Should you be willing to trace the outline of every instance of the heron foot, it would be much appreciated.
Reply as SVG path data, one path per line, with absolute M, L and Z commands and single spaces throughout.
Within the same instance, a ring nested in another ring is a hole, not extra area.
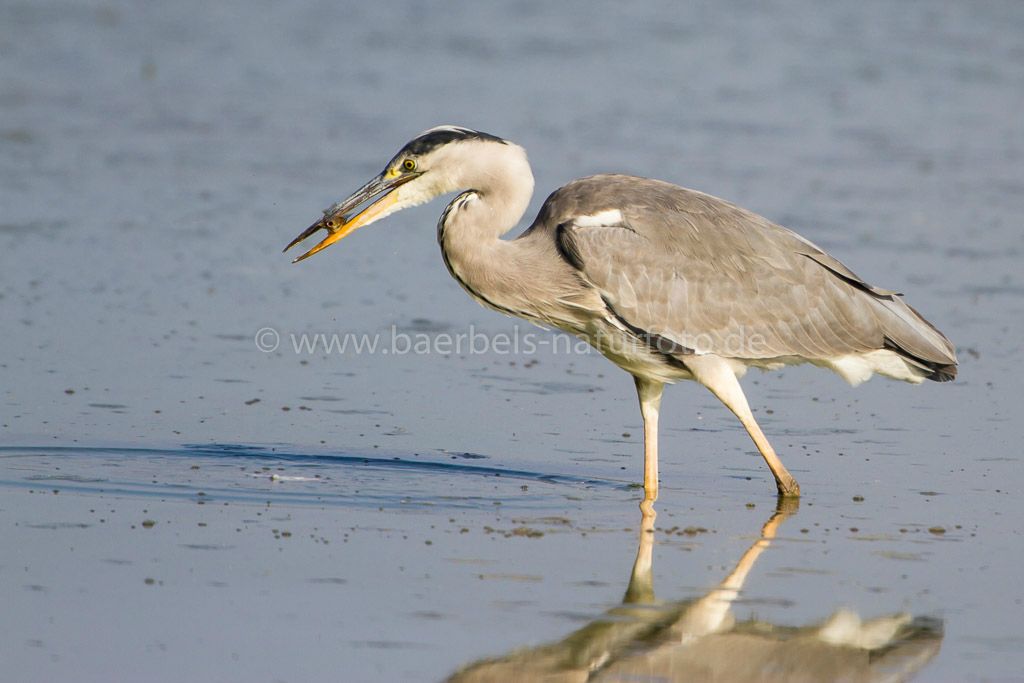
M 776 479 L 777 487 L 779 496 L 797 498 L 801 496 L 800 487 L 796 480 L 791 476 L 788 477 Z

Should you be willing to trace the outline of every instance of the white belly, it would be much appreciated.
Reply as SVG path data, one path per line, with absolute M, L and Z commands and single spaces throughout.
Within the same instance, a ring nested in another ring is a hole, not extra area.
M 674 362 L 628 331 L 607 320 L 593 320 L 583 332 L 571 329 L 566 331 L 586 339 L 593 346 L 615 364 L 634 375 L 667 383 L 694 379 L 693 374 L 685 368 L 686 355 L 674 355 Z M 724 357 L 738 377 L 742 377 L 751 366 L 766 371 L 808 363 L 832 370 L 850 384 L 856 386 L 869 379 L 875 373 L 895 379 L 917 384 L 926 378 L 925 372 L 907 362 L 895 352 L 883 349 L 860 354 L 851 354 L 833 358 L 813 359 L 796 356 L 757 359 Z

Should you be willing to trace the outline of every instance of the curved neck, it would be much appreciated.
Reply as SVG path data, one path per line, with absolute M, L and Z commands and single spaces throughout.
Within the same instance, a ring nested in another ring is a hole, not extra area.
M 529 249 L 522 240 L 505 241 L 500 238 L 518 223 L 534 191 L 534 177 L 521 147 L 510 143 L 482 142 L 464 145 L 451 179 L 453 187 L 466 190 L 446 207 L 437 224 L 437 239 L 447 269 L 469 295 L 484 305 L 508 313 L 528 317 L 534 315 L 528 304 L 530 298 L 522 296 L 524 276 L 529 276 L 533 259 L 523 252 Z
M 480 242 L 494 241 L 516 226 L 526 209 L 532 196 L 534 185 L 534 178 L 524 150 L 516 144 L 496 142 L 474 142 L 460 145 L 452 153 L 454 157 L 451 164 L 456 170 L 445 179 L 445 191 L 464 191 L 446 207 L 438 226 L 438 237 L 444 249 L 446 242 L 451 246 L 480 246 Z
M 599 302 L 589 301 L 590 293 L 581 287 L 578 274 L 559 254 L 551 233 L 555 226 L 537 223 L 516 239 L 502 240 L 502 236 L 514 227 L 528 206 L 532 194 L 533 178 L 525 153 L 516 145 L 489 142 L 493 148 L 481 151 L 479 158 L 467 158 L 465 166 L 460 169 L 459 189 L 469 188 L 449 204 L 438 226 L 438 238 L 445 263 L 454 278 L 479 303 L 507 314 L 526 319 L 543 327 L 556 327 L 576 334 L 586 329 L 585 305 L 578 303 L 579 309 L 564 302 L 588 300 L 591 307 Z
M 524 150 L 510 143 L 487 142 L 462 145 L 453 168 L 457 169 L 449 179 L 449 190 L 460 189 L 465 190 L 448 205 L 438 224 L 438 237 L 445 263 L 451 274 L 473 298 L 485 305 L 503 312 L 529 317 L 532 313 L 523 306 L 528 302 L 516 294 L 522 290 L 522 275 L 530 270 L 522 267 L 524 258 L 522 240 L 504 241 L 500 237 L 516 226 L 526 209 L 532 196 L 534 181 Z

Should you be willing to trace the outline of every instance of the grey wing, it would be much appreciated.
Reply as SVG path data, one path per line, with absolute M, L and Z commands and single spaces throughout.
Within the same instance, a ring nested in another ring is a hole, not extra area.
M 888 347 L 928 371 L 955 374 L 955 354 L 949 341 L 894 293 L 868 285 L 845 266 L 797 234 L 720 199 L 658 181 L 620 176 L 600 176 L 580 180 L 562 189 L 566 196 L 550 198 L 547 219 L 558 226 L 555 237 L 562 254 L 601 295 L 610 312 L 629 328 L 669 341 L 687 350 L 744 359 L 801 358 L 820 361 Z

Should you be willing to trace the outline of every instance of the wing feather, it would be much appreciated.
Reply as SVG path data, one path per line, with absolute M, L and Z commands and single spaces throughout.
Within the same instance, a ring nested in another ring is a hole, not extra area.
M 955 366 L 956 361 L 951 342 L 893 292 L 869 285 L 834 258 L 800 236 L 757 215 L 714 197 L 659 181 L 625 176 L 597 176 L 573 182 L 549 197 L 535 226 L 557 226 L 555 237 L 561 254 L 627 325 L 665 338 L 684 348 L 742 359 L 766 359 L 792 356 L 820 360 L 894 347 L 925 364 Z M 595 226 L 595 215 L 618 215 L 619 220 Z

